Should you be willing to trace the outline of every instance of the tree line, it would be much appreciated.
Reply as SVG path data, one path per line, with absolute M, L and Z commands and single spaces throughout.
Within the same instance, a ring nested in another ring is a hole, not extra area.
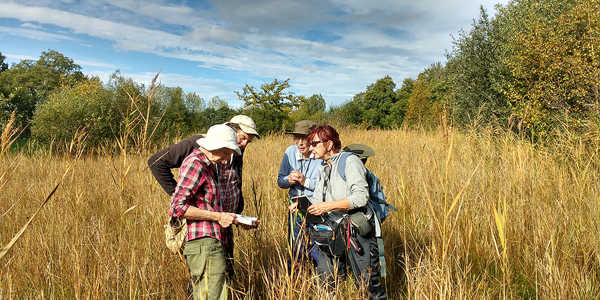
M 462 129 L 491 125 L 522 132 L 537 138 L 547 138 L 563 130 L 584 134 L 599 127 L 600 35 L 600 3 L 596 0 L 512 0 L 506 6 L 498 5 L 492 17 L 482 8 L 468 31 L 461 30 L 454 39 L 452 48 L 446 53 L 447 61 L 433 63 L 415 78 L 404 78 L 398 88 L 391 76 L 384 76 L 342 104 L 328 108 L 321 94 L 297 95 L 290 91 L 290 80 L 274 80 L 258 87 L 247 85 L 235 92 L 244 105 L 235 109 L 217 97 L 207 101 L 178 87 L 155 86 L 149 87 L 135 82 L 116 71 L 105 84 L 97 78 L 85 76 L 73 60 L 55 51 L 43 52 L 38 60 L 24 60 L 9 67 L 0 52 L 0 121 L 5 122 L 14 110 L 18 124 L 28 127 L 27 132 L 40 141 L 69 140 L 78 129 L 85 129 L 90 143 L 97 144 L 112 139 L 125 128 L 151 128 L 153 138 L 172 135 L 184 136 L 203 131 L 212 124 L 224 122 L 236 114 L 247 114 L 255 120 L 261 134 L 292 127 L 297 120 L 309 119 L 319 122 L 354 125 L 370 128 L 411 127 L 434 128 L 446 122 Z

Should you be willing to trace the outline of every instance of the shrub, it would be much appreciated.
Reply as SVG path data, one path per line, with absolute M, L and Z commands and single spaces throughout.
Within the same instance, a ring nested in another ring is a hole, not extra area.
M 53 139 L 60 141 L 69 141 L 73 139 L 77 130 L 84 129 L 88 136 L 87 141 L 89 146 L 95 146 L 114 137 L 113 130 L 118 130 L 120 121 L 121 120 L 118 107 L 109 91 L 104 88 L 101 81 L 97 78 L 92 78 L 91 80 L 82 82 L 70 87 L 64 87 L 49 96 L 47 101 L 39 105 L 34 115 L 32 131 L 34 137 L 43 142 L 47 142 Z

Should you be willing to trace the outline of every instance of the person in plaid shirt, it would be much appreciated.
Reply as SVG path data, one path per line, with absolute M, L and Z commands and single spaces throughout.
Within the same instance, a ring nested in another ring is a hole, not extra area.
M 235 212 L 238 205 L 240 191 L 237 185 L 237 176 L 230 163 L 233 153 L 241 154 L 241 151 L 237 144 L 237 136 L 235 131 L 226 125 L 214 125 L 208 131 L 205 137 L 196 141 L 201 146 L 192 152 L 183 162 L 180 169 L 178 184 L 172 196 L 169 216 L 187 219 L 187 227 L 188 231 L 184 253 L 193 279 L 194 299 L 227 299 L 226 276 L 225 272 L 226 264 L 226 252 L 225 247 L 228 243 L 226 228 L 237 223 Z M 254 228 L 245 225 L 245 229 Z
M 148 161 L 148 165 L 154 176 L 157 181 L 167 194 L 171 197 L 174 192 L 177 185 L 177 180 L 175 179 L 171 170 L 176 168 L 180 168 L 185 158 L 199 147 L 197 140 L 205 136 L 201 134 L 198 134 L 185 139 L 176 144 L 172 145 L 161 150 L 151 156 Z M 242 189 L 243 158 L 245 147 L 255 139 L 259 139 L 260 137 L 257 131 L 256 124 L 250 117 L 243 115 L 236 115 L 230 119 L 230 121 L 224 124 L 230 127 L 236 131 L 237 137 L 237 143 L 242 153 L 241 155 L 234 154 L 232 164 L 237 176 L 237 185 L 240 191 L 238 205 L 236 211 L 237 214 L 242 214 L 244 207 L 244 198 L 241 191 Z M 227 272 L 230 280 L 234 277 L 234 247 L 234 242 L 229 242 L 226 248 L 227 252 Z M 234 241 L 234 237 L 232 228 L 228 228 L 226 232 L 228 241 Z M 192 295 L 192 287 L 190 283 L 187 294 Z

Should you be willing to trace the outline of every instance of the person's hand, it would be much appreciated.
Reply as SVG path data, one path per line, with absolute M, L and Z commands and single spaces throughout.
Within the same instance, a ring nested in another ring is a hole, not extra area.
M 298 174 L 302 174 L 296 170 L 293 170 L 288 176 L 288 182 L 293 185 L 294 184 L 298 182 Z
M 329 204 L 326 202 L 318 202 L 320 203 L 316 203 L 309 206 L 307 211 L 312 214 L 318 216 L 323 214 L 326 213 L 332 209 L 329 208 Z
M 228 227 L 232 224 L 236 224 L 239 222 L 237 222 L 235 214 L 222 212 L 223 213 L 218 213 L 218 222 L 223 228 L 227 228 Z
M 294 177 L 290 174 L 289 176 L 288 174 L 288 182 L 293 185 L 297 182 L 296 181 Z
M 260 220 L 257 220 L 255 223 L 255 225 L 250 225 L 239 223 L 237 224 L 240 225 L 244 230 L 248 230 L 257 228 L 260 223 Z
M 292 184 L 299 183 L 303 186 L 306 179 L 304 175 L 300 172 L 297 170 L 293 170 L 288 176 L 288 181 Z
M 302 185 L 306 184 L 305 183 L 306 178 L 305 177 L 301 172 L 295 171 L 297 172 L 296 177 L 296 181 Z
M 289 207 L 288 207 L 291 213 L 297 213 L 299 212 L 298 207 L 298 202 L 295 202 L 291 204 L 290 203 Z

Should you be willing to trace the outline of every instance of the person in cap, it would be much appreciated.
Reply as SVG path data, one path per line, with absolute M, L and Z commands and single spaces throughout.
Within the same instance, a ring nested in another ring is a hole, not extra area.
M 225 125 L 214 125 L 208 131 L 206 136 L 197 140 L 198 148 L 185 158 L 179 171 L 179 179 L 171 199 L 169 216 L 176 218 L 186 219 L 188 232 L 186 238 L 184 253 L 192 278 L 194 299 L 227 299 L 226 276 L 226 250 L 225 245 L 232 242 L 227 239 L 226 229 L 237 222 L 235 213 L 239 200 L 239 190 L 237 186 L 237 177 L 231 164 L 233 153 L 242 154 L 237 142 L 236 132 L 231 128 Z
M 296 123 L 292 132 L 285 133 L 292 135 L 295 144 L 288 147 L 285 152 L 279 170 L 277 182 L 279 187 L 283 189 L 289 189 L 289 195 L 290 199 L 296 196 L 305 195 L 312 198 L 318 174 L 318 166 L 324 162 L 319 159 L 314 159 L 314 155 L 310 152 L 310 148 L 306 138 L 311 129 L 317 125 L 313 122 L 308 120 L 304 120 Z M 306 229 L 308 225 L 304 223 L 303 228 L 303 219 L 301 215 L 297 213 L 289 213 L 288 226 L 288 239 L 290 247 L 292 247 L 292 254 L 295 261 L 300 262 L 309 257 L 313 265 L 316 266 L 318 258 L 318 250 L 306 235 Z
M 375 156 L 375 151 L 370 147 L 366 145 L 362 144 L 351 144 L 345 147 L 344 147 L 343 151 L 355 153 L 363 163 L 364 164 L 366 164 L 368 158 L 374 156 Z
M 174 193 L 177 183 L 170 169 L 179 168 L 186 157 L 199 147 L 196 141 L 204 136 L 200 134 L 183 140 L 178 143 L 165 148 L 159 151 L 150 157 L 148 161 L 149 167 L 155 178 L 167 194 L 170 196 Z M 238 205 L 235 212 L 241 214 L 244 208 L 244 199 L 241 192 L 242 184 L 243 154 L 247 145 L 252 142 L 254 138 L 260 138 L 256 128 L 256 124 L 250 117 L 243 115 L 235 115 L 229 122 L 224 124 L 235 130 L 236 136 L 237 144 L 241 151 L 240 154 L 234 152 L 232 165 L 237 177 L 237 185 L 240 192 Z M 228 245 L 227 249 L 228 265 L 227 271 L 230 276 L 234 276 L 233 269 L 233 242 Z M 233 241 L 233 231 L 231 227 L 228 227 L 227 234 L 229 239 Z

